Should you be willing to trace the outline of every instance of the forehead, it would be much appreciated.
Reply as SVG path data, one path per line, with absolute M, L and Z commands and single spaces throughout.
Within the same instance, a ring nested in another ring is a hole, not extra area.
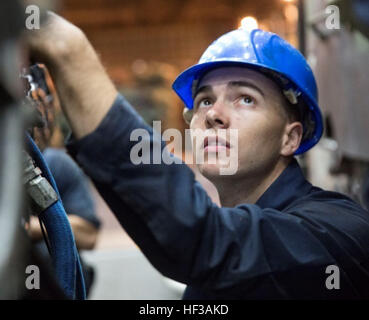
M 198 88 L 205 86 L 212 86 L 226 84 L 233 81 L 246 81 L 252 83 L 263 91 L 278 91 L 279 89 L 275 82 L 270 79 L 261 73 L 247 68 L 239 67 L 223 67 L 212 70 L 205 74 L 199 83 Z

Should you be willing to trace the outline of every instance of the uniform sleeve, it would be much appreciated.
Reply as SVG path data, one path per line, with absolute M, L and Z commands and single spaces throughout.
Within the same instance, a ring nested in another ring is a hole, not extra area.
M 234 292 L 235 288 L 240 292 L 249 290 L 250 286 L 255 286 L 255 278 L 274 286 L 274 290 L 286 290 L 278 287 L 278 277 L 293 277 L 293 272 L 302 268 L 319 268 L 335 261 L 303 220 L 294 214 L 285 214 L 272 209 L 262 209 L 256 205 L 244 205 L 233 208 L 221 208 L 212 202 L 206 192 L 196 180 L 191 169 L 184 164 L 133 164 L 130 158 L 130 152 L 137 141 L 131 141 L 130 136 L 133 129 L 142 128 L 151 133 L 141 139 L 149 143 L 152 151 L 155 147 L 166 152 L 163 141 L 155 139 L 151 128 L 145 124 L 124 98 L 119 95 L 109 112 L 96 130 L 92 133 L 78 141 L 72 141 L 69 145 L 69 150 L 93 181 L 121 224 L 153 265 L 162 273 L 171 278 L 202 289 L 219 293 Z M 323 286 L 325 274 L 323 269 L 319 280 Z

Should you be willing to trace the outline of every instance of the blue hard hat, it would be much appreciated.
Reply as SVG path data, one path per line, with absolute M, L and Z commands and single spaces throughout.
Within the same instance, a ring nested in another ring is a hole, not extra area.
M 300 154 L 312 148 L 321 138 L 323 131 L 323 122 L 321 112 L 318 105 L 318 94 L 315 79 L 312 71 L 303 55 L 286 41 L 276 34 L 258 29 L 250 31 L 243 29 L 238 29 L 225 34 L 213 42 L 202 55 L 198 63 L 181 73 L 174 82 L 172 87 L 182 100 L 188 109 L 193 109 L 193 96 L 194 90 L 202 76 L 209 71 L 215 68 L 229 66 L 242 66 L 259 71 L 276 81 L 289 101 L 293 104 L 303 105 L 303 117 L 304 135 L 301 143 L 295 154 Z

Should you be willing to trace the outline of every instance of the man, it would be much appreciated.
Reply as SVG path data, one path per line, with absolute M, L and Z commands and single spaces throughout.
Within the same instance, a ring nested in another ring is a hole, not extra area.
M 301 55 L 278 36 L 259 30 L 248 32 L 240 30 L 224 35 L 208 48 L 197 65 L 187 70 L 177 78 L 174 88 L 187 106 L 186 117 L 193 129 L 212 129 L 213 136 L 207 136 L 196 152 L 205 151 L 205 162 L 199 165 L 200 171 L 215 184 L 218 190 L 222 208 L 213 203 L 203 188 L 195 181 L 193 172 L 184 164 L 133 164 L 130 158 L 130 151 L 135 144 L 130 138 L 132 130 L 144 128 L 152 134 L 143 141 L 151 143 L 151 151 L 159 146 L 165 152 L 165 144 L 154 136 L 151 130 L 116 90 L 101 66 L 96 54 L 81 31 L 58 16 L 50 14 L 50 20 L 43 30 L 34 32 L 29 41 L 33 56 L 43 60 L 49 67 L 76 139 L 69 144 L 69 150 L 92 179 L 122 225 L 155 267 L 165 275 L 188 285 L 184 298 L 195 299 L 245 299 L 302 299 L 369 298 L 369 214 L 346 196 L 314 187 L 305 180 L 293 155 L 307 150 L 317 143 L 322 133 L 322 124 L 314 78 L 310 69 Z M 223 151 L 228 156 L 236 146 L 226 139 L 221 140 L 216 134 L 222 129 L 229 133 L 234 129 L 238 132 L 238 171 L 232 175 L 221 175 L 219 162 L 212 164 L 207 160 Z M 333 268 L 337 272 L 330 278 L 326 272 Z

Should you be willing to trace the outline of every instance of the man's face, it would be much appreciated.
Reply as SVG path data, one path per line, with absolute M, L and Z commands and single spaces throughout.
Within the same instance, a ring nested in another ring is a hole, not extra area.
M 190 125 L 191 129 L 209 130 L 207 135 L 213 139 L 206 139 L 201 143 L 196 143 L 194 149 L 195 155 L 204 152 L 204 163 L 198 165 L 200 171 L 204 176 L 213 181 L 219 177 L 222 157 L 226 156 L 236 157 L 238 169 L 235 175 L 239 177 L 253 177 L 262 176 L 274 168 L 279 158 L 282 145 L 282 140 L 288 120 L 287 113 L 282 109 L 283 97 L 280 90 L 274 82 L 260 73 L 249 69 L 238 67 L 223 67 L 209 72 L 202 79 L 195 94 L 193 115 Z M 218 135 L 222 128 L 227 134 L 226 141 L 214 143 L 214 136 Z M 232 152 L 236 147 L 230 135 L 233 129 L 237 129 L 238 135 L 238 152 Z M 213 164 L 209 162 L 210 157 L 214 157 L 220 160 Z

